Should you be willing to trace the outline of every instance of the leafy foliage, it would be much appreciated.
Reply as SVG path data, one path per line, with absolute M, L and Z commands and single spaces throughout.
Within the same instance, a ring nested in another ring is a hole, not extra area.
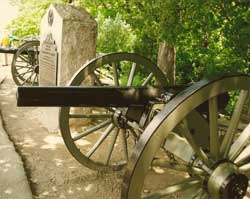
M 177 51 L 176 61 L 177 69 L 177 83 L 186 83 L 192 81 L 196 81 L 202 78 L 227 73 L 250 73 L 250 1 L 246 0 L 218 1 L 220 0 L 205 1 L 201 0 L 181 0 L 177 1 L 173 0 L 81 0 L 75 0 L 74 4 L 84 7 L 99 21 L 98 51 L 106 52 L 123 51 L 134 51 L 156 61 L 159 42 L 165 40 L 168 44 L 176 47 Z M 20 36 L 39 33 L 39 28 L 40 20 L 46 9 L 51 2 L 66 2 L 66 0 L 46 0 L 42 1 L 30 0 L 13 0 L 13 2 L 18 3 L 21 13 L 18 19 L 14 20 L 10 26 L 14 33 Z
M 133 32 L 129 24 L 125 24 L 127 23 L 121 19 L 121 14 L 117 13 L 114 19 L 110 17 L 105 18 L 100 12 L 97 17 L 98 27 L 98 34 L 99 32 L 97 43 L 97 51 L 103 53 L 127 51 L 133 51 L 133 46 L 136 39 L 136 35 Z
M 240 72 L 249 73 L 250 33 L 250 2 L 246 0 L 224 1 L 215 0 L 211 1 L 193 0 L 188 1 L 184 0 L 177 1 L 173 0 L 115 0 L 92 0 L 79 0 L 81 6 L 87 7 L 94 16 L 99 12 L 105 17 L 115 18 L 116 13 L 120 13 L 125 21 L 130 24 L 137 37 L 134 46 L 134 51 L 144 55 L 156 61 L 159 41 L 165 40 L 170 45 L 176 46 L 177 50 L 177 79 L 179 83 L 185 83 L 191 81 L 196 81 L 202 78 L 220 74 Z
M 51 3 L 64 3 L 67 1 L 65 0 L 45 0 L 41 1 L 31 0 L 11 0 L 12 4 L 18 7 L 19 11 L 19 16 L 15 19 L 8 25 L 8 29 L 12 32 L 12 34 L 20 38 L 29 35 L 39 35 L 40 29 L 40 24 L 41 20 L 47 9 Z

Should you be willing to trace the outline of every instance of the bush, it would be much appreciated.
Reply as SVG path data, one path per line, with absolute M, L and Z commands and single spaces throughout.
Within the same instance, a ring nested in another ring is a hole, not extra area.
M 133 32 L 129 24 L 122 20 L 121 16 L 118 12 L 113 20 L 111 17 L 106 18 L 102 15 L 99 13 L 96 20 L 97 20 L 98 24 L 98 30 L 97 49 L 98 53 L 122 52 L 129 52 L 133 51 L 134 45 L 136 39 L 136 35 Z

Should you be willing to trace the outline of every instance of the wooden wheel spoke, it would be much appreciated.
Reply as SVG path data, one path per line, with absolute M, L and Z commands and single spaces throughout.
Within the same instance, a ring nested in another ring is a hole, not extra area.
M 119 78 L 117 70 L 117 65 L 114 63 L 112 63 L 112 66 L 114 78 L 114 82 L 115 86 L 119 86 Z
M 16 65 L 17 69 L 17 70 L 26 69 L 24 68 L 31 69 L 32 69 L 32 67 L 26 66 Z
M 34 58 L 35 64 L 39 65 L 39 51 L 38 46 L 34 46 L 34 50 L 33 48 L 35 55 L 34 53 Z
M 100 86 L 102 85 L 102 84 L 100 80 L 94 72 L 91 74 L 91 75 L 99 87 Z
M 35 50 L 34 48 L 30 49 L 27 49 L 28 59 L 29 57 L 29 63 L 31 63 L 31 66 L 33 62 L 35 64 L 36 63 Z
M 111 156 L 114 149 L 118 134 L 119 134 L 120 129 L 118 128 L 116 129 L 114 129 L 116 130 L 112 133 L 110 142 L 108 146 L 108 150 L 107 150 L 108 152 L 105 160 L 104 161 L 105 164 L 108 165 L 110 161 Z
M 32 72 L 28 78 L 24 81 L 23 81 L 21 85 L 25 85 L 25 83 L 27 83 L 30 79 L 31 81 L 31 77 L 34 75 L 34 71 L 32 71 Z
M 191 166 L 187 164 L 181 164 L 177 162 L 170 162 L 166 160 L 159 159 L 155 159 L 154 161 L 153 159 L 152 166 L 155 166 L 165 168 L 181 171 L 186 172 L 191 174 L 201 176 L 199 175 L 204 175 L 207 173 L 201 169 L 200 168 Z
M 102 135 L 97 141 L 94 145 L 89 151 L 86 155 L 86 157 L 90 158 L 93 154 L 100 146 L 112 131 L 113 130 L 115 126 L 112 124 L 111 123 L 103 133 Z
M 34 84 L 37 83 L 37 79 L 38 75 L 36 74 L 34 78 L 33 77 L 32 85 L 36 85 Z
M 33 78 L 32 85 L 34 85 L 38 84 L 38 74 L 35 74 L 35 77 Z
M 167 188 L 156 191 L 143 196 L 142 198 L 145 199 L 156 199 L 164 197 L 178 192 L 184 191 L 193 187 L 201 184 L 201 181 L 198 180 L 193 178 L 189 178 L 189 179 L 184 180 L 181 182 L 168 187 Z
M 108 121 L 105 121 L 95 126 L 88 129 L 81 133 L 80 133 L 76 136 L 71 139 L 74 141 L 76 141 L 82 138 L 83 137 L 84 137 L 102 128 L 106 126 L 112 122 L 111 120 L 106 120 Z
M 150 73 L 147 78 L 143 81 L 142 86 L 145 86 L 149 83 L 153 76 L 153 73 Z
M 121 129 L 121 134 L 120 132 L 121 136 L 121 142 L 123 150 L 124 156 L 127 163 L 128 160 L 128 148 L 126 134 L 126 130 L 125 129 Z
M 31 83 L 31 85 L 34 85 L 35 83 L 36 75 L 32 78 Z
M 178 196 L 178 199 L 188 199 L 186 198 L 195 199 L 205 199 L 204 195 L 206 194 L 207 196 L 207 193 L 201 188 L 199 187 L 201 186 L 194 186 L 194 187 L 187 190 L 183 193 L 180 194 L 180 196 Z
M 16 60 L 16 63 L 23 63 L 24 61 L 21 59 L 19 60 Z M 16 58 L 18 59 L 20 57 Z M 26 63 L 27 62 L 25 62 L 25 63 Z
M 227 158 L 229 150 L 234 138 L 239 123 L 240 117 L 248 92 L 249 91 L 243 90 L 240 93 L 237 103 L 236 103 L 234 111 L 228 128 L 224 138 L 220 149 L 220 153 L 222 157 L 223 158 Z
M 244 166 L 244 165 L 249 163 L 250 161 L 250 145 L 247 146 L 247 147 L 243 149 L 243 150 L 236 159 L 235 162 L 238 166 Z
M 29 63 L 29 61 L 28 57 L 24 57 L 26 56 L 20 54 L 19 57 L 23 62 L 28 63 Z
M 17 77 L 26 75 L 27 74 L 33 71 L 32 67 L 31 69 L 29 69 L 26 71 L 22 73 L 19 73 L 17 76 L 16 74 Z
M 197 199 L 209 199 L 209 196 L 206 192 L 202 191 L 196 196 L 192 198 Z
M 110 118 L 114 115 L 112 114 L 69 114 L 69 118 L 74 118 L 72 119 L 81 118 L 86 118 L 97 119 Z
M 239 170 L 240 172 L 249 173 L 250 169 L 250 163 L 248 163 L 244 165 L 240 167 L 239 166 Z
M 32 76 L 32 80 L 33 78 L 32 82 L 35 81 L 35 80 L 37 76 L 37 73 L 36 75 L 35 70 Z
M 136 63 L 133 63 L 131 67 L 131 69 L 129 74 L 128 83 L 127 81 L 127 86 L 131 86 L 133 82 L 134 76 L 135 75 Z
M 233 144 L 230 149 L 229 154 L 230 161 L 231 159 L 233 162 L 242 151 L 245 146 L 247 145 L 250 139 L 250 124 L 248 124 L 248 125 L 243 131 L 237 139 Z
M 218 102 L 217 97 L 214 97 L 209 100 L 209 121 L 210 139 L 210 150 L 211 156 L 216 162 L 219 158 L 219 144 L 218 127 Z

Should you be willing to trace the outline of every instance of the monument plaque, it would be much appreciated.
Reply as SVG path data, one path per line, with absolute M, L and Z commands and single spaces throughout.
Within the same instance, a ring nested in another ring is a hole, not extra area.
M 52 34 L 48 34 L 46 39 L 45 39 L 41 45 L 41 48 L 39 56 L 39 64 L 43 66 L 40 70 L 39 72 L 40 74 L 40 82 L 42 82 L 42 86 L 56 86 L 57 84 L 57 64 L 58 56 L 57 47 L 52 37 Z

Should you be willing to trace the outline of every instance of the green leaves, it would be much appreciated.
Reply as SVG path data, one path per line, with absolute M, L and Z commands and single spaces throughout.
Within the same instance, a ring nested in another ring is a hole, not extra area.
M 202 78 L 216 75 L 224 73 L 240 72 L 249 73 L 250 69 L 250 1 L 246 0 L 225 1 L 213 0 L 209 1 L 199 0 L 112 0 L 74 0 L 75 5 L 81 6 L 87 9 L 97 20 L 99 25 L 97 48 L 98 52 L 134 51 L 147 57 L 156 62 L 159 42 L 165 40 L 169 45 L 176 46 L 177 52 L 176 60 L 177 70 L 176 74 L 178 82 L 183 83 L 191 81 L 196 81 Z M 66 0 L 46 0 L 42 1 L 30 0 L 12 0 L 20 9 L 20 16 L 9 26 L 15 36 L 23 36 L 29 34 L 39 34 L 39 27 L 41 18 L 51 2 L 61 2 L 65 4 Z
M 21 38 L 22 37 L 29 35 L 39 35 L 40 31 L 40 26 L 41 20 L 50 4 L 53 3 L 64 3 L 67 1 L 65 0 L 45 0 L 41 1 L 33 0 L 21 0 L 23 1 L 16 0 L 12 0 L 12 3 L 16 5 L 19 9 L 19 13 L 18 17 L 11 22 L 8 26 L 8 28 L 12 33 L 14 35 Z
M 101 53 L 120 52 L 129 52 L 133 51 L 134 45 L 136 39 L 136 35 L 135 34 L 131 28 L 131 26 L 124 21 L 119 13 L 118 12 L 113 20 L 111 17 L 104 18 L 104 17 L 100 12 L 97 17 L 98 27 L 99 27 L 98 31 L 97 50 L 97 51 Z

